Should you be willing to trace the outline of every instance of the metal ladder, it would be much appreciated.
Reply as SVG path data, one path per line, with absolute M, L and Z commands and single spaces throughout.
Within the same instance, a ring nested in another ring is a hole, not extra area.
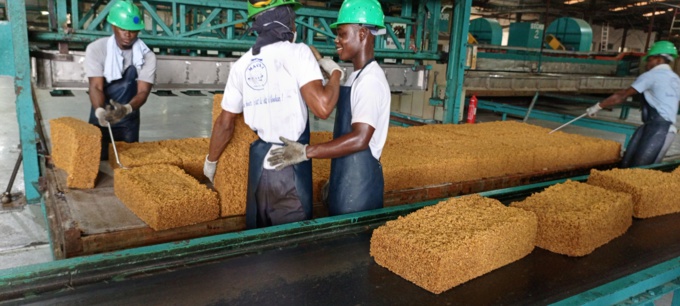
M 600 52 L 609 50 L 608 49 L 608 44 L 609 32 L 609 28 L 608 23 L 604 23 L 601 30 L 600 48 L 599 50 Z
M 673 35 L 675 31 L 676 34 L 680 32 L 680 18 L 677 17 L 680 13 L 680 12 L 677 7 L 674 9 L 673 18 L 671 24 L 671 25 L 668 36 L 669 40 Z

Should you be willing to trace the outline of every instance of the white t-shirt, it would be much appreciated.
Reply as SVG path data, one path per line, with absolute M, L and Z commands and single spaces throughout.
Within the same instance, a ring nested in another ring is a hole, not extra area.
M 364 68 L 357 80 L 357 76 L 361 70 L 353 72 L 347 79 L 345 86 L 352 86 L 351 98 L 352 116 L 352 123 L 364 123 L 372 126 L 375 130 L 369 143 L 369 147 L 373 156 L 379 160 L 386 140 L 389 126 L 391 95 L 389 86 L 384 72 L 377 62 L 374 61 Z
M 104 65 L 107 53 L 107 44 L 110 37 L 103 37 L 89 44 L 86 49 L 86 53 L 84 61 L 84 69 L 87 77 L 104 77 Z M 154 52 L 147 52 L 144 56 L 144 65 L 142 65 L 141 69 L 137 69 L 138 76 L 138 80 L 153 84 L 155 83 L 156 69 L 156 65 L 157 61 Z M 132 50 L 121 50 L 124 60 L 123 72 L 132 62 Z
M 631 86 L 637 91 L 643 94 L 647 102 L 666 120 L 675 125 L 678 111 L 678 106 L 680 99 L 680 79 L 677 74 L 673 71 L 669 65 L 665 64 L 661 64 L 648 71 L 640 75 Z
M 250 128 L 254 130 L 263 141 L 271 143 L 280 143 L 280 136 L 296 141 L 305 130 L 308 116 L 308 110 L 299 89 L 311 81 L 323 79 L 318 63 L 308 46 L 300 43 L 296 44 L 288 42 L 278 42 L 263 47 L 258 55 L 254 56 L 251 49 L 234 63 L 230 70 L 221 105 L 223 109 L 232 113 L 243 113 L 245 122 Z M 264 169 L 272 169 L 266 161 L 268 153 L 264 163 Z

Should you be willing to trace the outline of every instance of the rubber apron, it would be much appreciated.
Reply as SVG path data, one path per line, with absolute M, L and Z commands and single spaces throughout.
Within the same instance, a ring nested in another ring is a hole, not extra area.
M 121 104 L 128 104 L 137 93 L 137 79 L 138 75 L 135 66 L 131 65 L 123 72 L 122 78 L 109 83 L 104 84 L 105 108 L 110 105 L 110 99 Z M 139 142 L 140 116 L 139 110 L 135 110 L 126 116 L 119 122 L 111 126 L 115 141 L 135 142 Z M 92 106 L 90 114 L 89 123 L 93 124 L 101 128 L 102 134 L 102 146 L 101 159 L 104 160 L 108 159 L 108 149 L 110 142 L 110 137 L 108 131 L 108 127 L 99 125 L 99 122 L 95 115 L 95 110 Z
M 372 154 L 370 148 L 342 157 L 332 159 L 328 199 L 328 210 L 330 216 L 375 209 L 383 207 L 384 178 L 381 164 Z M 341 86 L 336 111 L 333 138 L 338 138 L 352 131 L 351 86 Z M 354 80 L 358 79 L 363 69 L 374 60 L 370 60 L 362 69 Z
M 256 191 L 263 169 L 263 165 L 264 159 L 271 147 L 273 143 L 268 143 L 260 139 L 250 144 L 249 159 L 249 166 L 246 210 L 246 227 L 249 229 L 257 228 L 257 212 Z M 312 219 L 312 160 L 308 160 L 294 165 L 295 181 L 296 191 L 307 219 Z M 303 144 L 309 144 L 310 132 L 309 121 L 307 121 L 306 128 L 297 141 Z
M 653 164 L 659 156 L 669 133 L 669 129 L 672 123 L 666 120 L 660 115 L 656 109 L 649 105 L 643 94 L 642 98 L 641 117 L 643 125 L 637 128 L 630 140 L 627 148 L 621 163 L 621 167 L 625 168 Z

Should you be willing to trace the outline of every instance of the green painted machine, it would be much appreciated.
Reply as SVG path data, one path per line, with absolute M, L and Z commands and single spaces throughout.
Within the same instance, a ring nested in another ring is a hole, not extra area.
M 500 46 L 502 42 L 502 28 L 500 24 L 496 19 L 486 18 L 478 18 L 471 21 L 469 31 L 471 35 L 475 38 L 478 43 L 483 44 L 495 45 Z
M 581 19 L 568 17 L 563 17 L 555 20 L 550 24 L 546 30 L 546 35 L 552 35 L 558 39 L 567 51 L 590 52 L 593 38 L 592 28 L 590 26 L 587 22 Z

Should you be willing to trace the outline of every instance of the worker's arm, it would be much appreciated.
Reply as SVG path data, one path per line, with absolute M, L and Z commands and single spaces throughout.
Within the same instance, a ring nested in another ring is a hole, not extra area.
M 146 102 L 153 86 L 153 84 L 143 81 L 137 81 L 137 94 L 130 100 L 128 104 L 135 110 L 141 108 Z
M 349 133 L 325 143 L 309 146 L 306 149 L 306 154 L 307 158 L 336 158 L 352 154 L 364 150 L 369 147 L 369 143 L 375 130 L 371 125 L 364 123 L 357 122 L 352 124 L 352 131 Z
M 326 143 L 310 146 L 280 137 L 285 146 L 271 150 L 271 156 L 266 160 L 277 170 L 281 170 L 287 167 L 307 160 L 311 158 L 335 158 L 351 154 L 365 149 L 369 147 L 369 143 L 375 129 L 367 123 L 353 123 L 351 132 L 338 138 Z
M 235 124 L 237 114 L 223 110 L 218 116 L 214 124 L 210 140 L 209 151 L 207 158 L 210 161 L 217 161 L 231 139 L 233 135 Z
M 321 80 L 316 80 L 309 82 L 301 87 L 301 94 L 308 107 L 312 112 L 316 116 L 323 119 L 327 119 L 329 117 L 337 102 L 339 94 L 340 80 L 342 75 L 341 71 L 336 70 L 331 73 L 328 81 L 325 86 L 323 84 Z
M 587 115 L 593 117 L 599 111 L 604 108 L 610 107 L 621 103 L 625 101 L 629 97 L 639 93 L 636 89 L 632 87 L 625 88 L 627 89 L 620 90 L 616 92 L 607 98 L 596 104 L 588 108 L 586 111 Z
M 88 77 L 89 85 L 89 97 L 92 105 L 95 109 L 99 108 L 103 108 L 105 104 L 104 85 L 104 77 Z
M 629 88 L 624 89 L 616 92 L 610 96 L 599 103 L 601 108 L 605 108 L 613 106 L 619 104 L 623 102 L 629 97 L 639 93 L 633 87 L 629 87 Z
M 205 176 L 212 182 L 214 181 L 214 177 L 216 172 L 217 162 L 220 156 L 226 147 L 233 135 L 235 123 L 236 114 L 223 110 L 218 116 L 214 124 L 209 146 L 209 152 L 205 159 L 203 171 Z

